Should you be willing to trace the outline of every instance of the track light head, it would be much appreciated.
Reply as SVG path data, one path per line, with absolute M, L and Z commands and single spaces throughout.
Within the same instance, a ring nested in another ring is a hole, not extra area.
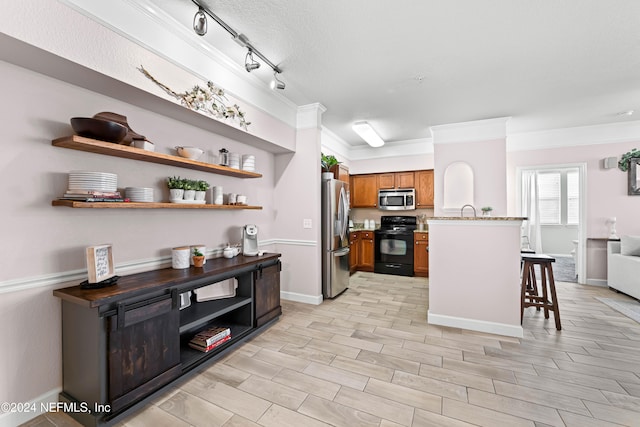
M 247 72 L 251 72 L 251 71 L 259 68 L 260 67 L 260 63 L 254 60 L 252 51 L 253 50 L 249 49 L 245 58 L 245 68 Z
M 285 83 L 277 78 L 277 73 L 275 72 L 272 80 L 270 84 L 271 89 L 273 90 L 277 89 L 280 90 L 284 90 L 285 88 Z
M 200 36 L 204 36 L 207 32 L 207 19 L 205 14 L 202 8 L 199 8 L 194 17 L 193 26 L 194 32 Z

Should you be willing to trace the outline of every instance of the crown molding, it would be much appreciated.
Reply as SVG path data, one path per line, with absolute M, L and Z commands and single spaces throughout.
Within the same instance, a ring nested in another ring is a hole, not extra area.
M 322 125 L 321 126 L 322 120 L 322 114 L 326 111 L 326 107 L 319 103 L 314 103 L 297 107 L 296 122 L 296 129 L 300 130 L 304 129 L 308 129 L 312 128 L 321 129 Z
M 634 121 L 632 122 L 622 122 L 588 126 L 546 130 L 542 131 L 513 134 L 507 136 L 507 151 L 522 151 L 584 146 L 591 145 L 615 143 L 635 141 L 640 141 L 640 121 Z
M 433 126 L 430 128 L 432 135 L 434 144 L 452 143 L 476 141 L 483 141 L 506 138 L 507 132 L 507 123 L 511 117 L 502 117 L 496 118 Z

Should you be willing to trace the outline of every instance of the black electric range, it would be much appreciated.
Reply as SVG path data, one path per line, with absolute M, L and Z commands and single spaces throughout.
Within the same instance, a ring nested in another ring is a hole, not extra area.
M 414 276 L 414 231 L 417 227 L 417 218 L 414 216 L 382 216 L 380 228 L 375 231 L 375 255 L 374 272 L 377 273 L 410 276 Z

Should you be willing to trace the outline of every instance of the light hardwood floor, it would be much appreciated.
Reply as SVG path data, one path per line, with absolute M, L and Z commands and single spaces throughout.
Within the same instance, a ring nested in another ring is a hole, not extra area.
M 557 283 L 563 331 L 556 331 L 553 319 L 545 320 L 542 313 L 530 307 L 525 313 L 525 338 L 518 339 L 430 325 L 426 323 L 428 300 L 428 281 L 424 279 L 362 273 L 355 273 L 345 294 L 316 306 L 284 301 L 281 319 L 267 330 L 193 378 L 168 392 L 117 425 L 124 427 L 151 426 L 272 426 L 276 427 L 325 426 L 506 426 L 640 426 L 640 324 L 594 299 L 599 296 L 629 299 L 608 289 L 569 283 Z M 30 422 L 28 426 L 77 425 L 63 414 L 45 414 Z

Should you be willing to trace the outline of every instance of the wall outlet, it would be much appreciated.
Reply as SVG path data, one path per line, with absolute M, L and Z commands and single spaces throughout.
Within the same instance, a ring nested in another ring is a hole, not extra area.
M 303 219 L 303 228 L 307 229 L 311 229 L 312 227 L 312 220 L 310 219 Z

